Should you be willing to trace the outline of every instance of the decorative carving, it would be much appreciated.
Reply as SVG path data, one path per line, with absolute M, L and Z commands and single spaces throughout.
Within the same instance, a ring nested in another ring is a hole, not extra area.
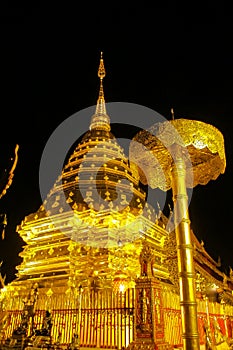
M 225 289 L 229 289 L 228 284 L 228 278 L 226 274 L 224 272 L 223 274 L 223 288 Z
M 172 180 L 170 174 L 170 169 L 173 162 L 173 156 L 170 152 L 170 148 L 175 144 L 181 146 L 186 153 L 184 156 L 186 163 L 186 186 L 192 188 L 199 184 L 206 185 L 210 180 L 214 180 L 222 173 L 224 173 L 226 165 L 224 142 L 223 136 L 219 130 L 211 125 L 200 121 L 184 119 L 181 118 L 161 123 L 157 123 L 148 130 L 141 131 L 134 137 L 130 147 L 130 157 L 139 167 L 140 177 L 142 184 L 148 184 L 153 188 L 159 188 L 164 191 L 169 190 L 172 186 Z M 140 169 L 147 169 L 146 176 Z
M 175 231 L 171 231 L 169 235 L 165 242 L 164 247 L 167 253 L 167 257 L 165 261 L 163 262 L 165 263 L 169 273 L 169 277 L 175 288 L 178 293 L 179 289 L 179 285 L 178 270 L 177 255 L 176 238 Z
M 144 277 L 151 277 L 154 275 L 153 272 L 153 263 L 154 257 L 151 246 L 148 243 L 144 242 L 143 243 L 143 247 L 141 251 L 139 259 L 140 259 L 141 271 L 141 276 Z
M 34 315 L 35 304 L 37 300 L 38 296 L 38 285 L 39 284 L 35 283 L 30 290 L 28 295 L 24 300 L 24 311 L 25 309 L 28 313 L 29 317 L 33 317 Z
M 157 323 L 160 324 L 161 322 L 161 310 L 160 303 L 161 303 L 159 295 L 159 291 L 157 289 L 155 292 L 155 308 L 157 320 Z
M 233 270 L 230 266 L 229 278 L 230 277 L 231 282 L 233 282 Z
M 149 307 L 149 299 L 147 296 L 147 292 L 145 288 L 143 288 L 140 292 L 139 302 L 140 308 L 140 324 L 142 332 L 150 330 L 149 329 L 149 324 L 148 319 L 150 315 L 150 313 L 148 309 Z

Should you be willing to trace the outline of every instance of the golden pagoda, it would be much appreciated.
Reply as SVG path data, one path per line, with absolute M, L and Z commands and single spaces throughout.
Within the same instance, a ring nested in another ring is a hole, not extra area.
M 32 345 L 28 339 L 36 335 L 49 336 L 49 347 L 75 348 L 146 349 L 171 349 L 182 346 L 182 322 L 178 278 L 177 255 L 174 232 L 168 229 L 173 215 L 167 218 L 146 202 L 146 194 L 140 182 L 142 175 L 135 164 L 129 161 L 111 131 L 110 118 L 107 113 L 104 99 L 103 80 L 106 74 L 102 54 L 97 75 L 101 81 L 95 113 L 90 119 L 90 127 L 75 148 L 64 167 L 62 172 L 37 212 L 27 215 L 16 230 L 25 243 L 21 253 L 22 263 L 18 266 L 16 279 L 2 289 L 0 297 L 0 332 L 2 349 L 10 349 L 20 336 L 28 350 Z M 233 275 L 227 276 L 220 271 L 220 265 L 211 258 L 192 232 L 196 286 L 199 337 L 201 346 L 207 343 L 207 329 L 211 337 L 211 343 L 217 344 L 216 332 L 219 331 L 225 343 L 229 344 L 232 336 L 233 314 Z

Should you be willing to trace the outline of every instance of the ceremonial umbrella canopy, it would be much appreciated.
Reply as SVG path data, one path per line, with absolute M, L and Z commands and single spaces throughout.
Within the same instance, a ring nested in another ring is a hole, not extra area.
M 193 265 L 193 249 L 190 232 L 190 223 L 188 209 L 188 203 L 187 188 L 192 188 L 199 184 L 205 185 L 211 180 L 215 180 L 219 175 L 225 171 L 226 164 L 224 142 L 221 132 L 213 126 L 199 121 L 185 119 L 181 118 L 154 124 L 149 130 L 142 130 L 134 137 L 130 145 L 130 160 L 137 164 L 139 168 L 140 179 L 143 184 L 147 184 L 153 188 L 159 188 L 164 191 L 172 189 L 174 206 L 174 222 L 176 235 L 177 247 L 178 268 L 180 291 L 180 300 L 182 323 L 182 333 L 184 350 L 196 350 L 200 348 L 198 330 L 195 279 L 195 273 Z
M 130 146 L 130 159 L 138 165 L 140 174 L 140 179 L 143 184 L 147 184 L 152 188 L 159 188 L 164 191 L 166 191 L 172 188 L 172 183 L 171 168 L 175 161 L 176 155 L 173 149 L 174 145 L 179 145 L 182 149 L 186 171 L 186 188 L 192 188 L 199 184 L 206 185 L 210 180 L 214 180 L 225 171 L 226 163 L 224 143 L 224 139 L 222 133 L 215 127 L 209 124 L 199 121 L 186 119 L 174 119 L 172 120 L 154 124 L 150 129 L 140 131 L 134 138 Z

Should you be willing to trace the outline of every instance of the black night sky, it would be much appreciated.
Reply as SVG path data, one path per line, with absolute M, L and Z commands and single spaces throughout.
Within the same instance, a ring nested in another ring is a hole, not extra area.
M 26 215 L 36 211 L 41 203 L 39 187 L 39 166 L 42 153 L 48 139 L 55 129 L 67 118 L 76 112 L 95 104 L 97 97 L 99 83 L 97 73 L 100 51 L 103 51 L 107 75 L 104 81 L 105 97 L 107 102 L 130 102 L 151 108 L 169 119 L 171 106 L 175 111 L 175 117 L 199 120 L 213 125 L 221 131 L 225 140 L 227 166 L 225 173 L 207 185 L 194 188 L 190 208 L 191 225 L 199 240 L 203 240 L 207 251 L 216 260 L 221 257 L 223 270 L 228 274 L 229 266 L 233 266 L 232 250 L 233 246 L 232 234 L 233 162 L 233 52 L 232 48 L 233 36 L 233 11 L 224 1 L 188 2 L 184 5 L 180 3 L 163 1 L 151 5 L 139 3 L 141 5 L 114 2 L 106 7 L 101 3 L 89 3 L 74 7 L 66 5 L 53 7 L 33 6 L 25 8 L 13 7 L 1 8 L 0 19 L 0 87 L 1 139 L 0 144 L 1 154 L 0 169 L 2 173 L 14 152 L 15 144 L 19 143 L 19 159 L 12 185 L 0 202 L 0 213 L 6 212 L 8 219 L 5 238 L 0 245 L 0 258 L 3 262 L 1 269 L 7 283 L 14 278 L 15 268 L 22 260 L 17 254 L 22 250 L 23 242 L 16 232 L 16 227 Z M 121 128 L 122 134 L 116 136 L 129 138 L 128 128 Z

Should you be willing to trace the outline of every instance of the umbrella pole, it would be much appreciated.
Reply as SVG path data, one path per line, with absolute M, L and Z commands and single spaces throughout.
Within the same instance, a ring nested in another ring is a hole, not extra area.
M 183 346 L 184 350 L 196 350 L 200 349 L 198 330 L 196 294 L 194 265 L 193 260 L 193 247 L 191 242 L 190 223 L 188 208 L 188 199 L 186 185 L 186 168 L 181 149 L 178 147 L 173 154 L 173 157 L 175 161 L 171 170 L 172 174 L 172 185 L 174 209 L 174 220 L 177 246 L 178 266 L 178 270 L 180 290 L 180 301 L 182 324 L 182 330 Z

